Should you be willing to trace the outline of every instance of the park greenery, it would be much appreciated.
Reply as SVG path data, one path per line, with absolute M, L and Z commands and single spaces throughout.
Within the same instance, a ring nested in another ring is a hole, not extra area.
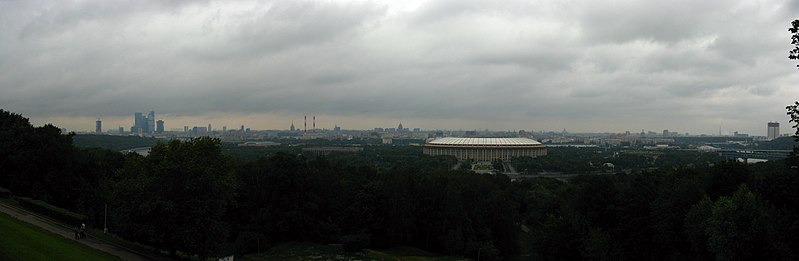
M 0 185 L 26 201 L 54 212 L 76 211 L 92 227 L 102 227 L 104 208 L 108 206 L 108 229 L 122 238 L 159 248 L 177 257 L 180 253 L 201 259 L 232 254 L 272 255 L 291 241 L 340 245 L 341 250 L 356 253 L 366 248 L 387 249 L 405 246 L 440 255 L 489 260 L 799 260 L 799 157 L 796 150 L 785 160 L 748 164 L 725 160 L 711 153 L 676 151 L 646 153 L 602 148 L 554 148 L 546 158 L 514 158 L 510 164 L 524 175 L 557 171 L 575 175 L 567 180 L 525 175 L 513 181 L 506 175 L 474 173 L 453 158 L 424 156 L 416 146 L 383 146 L 370 141 L 350 145 L 365 148 L 360 153 L 332 153 L 324 156 L 301 153 L 300 145 L 269 148 L 242 148 L 205 137 L 186 140 L 155 141 L 148 156 L 121 153 L 114 146 L 78 147 L 73 145 L 74 134 L 65 134 L 52 124 L 34 128 L 24 116 L 0 109 Z M 0 257 L 20 258 L 18 250 L 35 242 L 18 245 L 4 233 L 0 240 Z M 792 24 L 794 50 L 789 55 L 796 60 L 799 50 L 799 19 Z M 15 235 L 21 225 L 10 223 L 0 215 L 0 230 Z M 787 107 L 793 123 L 799 124 L 799 103 Z M 304 145 L 326 145 L 329 141 L 311 140 Z M 50 243 L 51 239 L 34 238 L 27 241 Z M 494 161 L 497 170 L 504 164 Z
M 102 227 L 104 206 L 108 204 L 108 229 L 122 238 L 159 248 L 178 257 L 180 252 L 200 258 L 233 254 L 254 254 L 290 242 L 314 242 L 320 244 L 341 244 L 342 250 L 383 249 L 406 246 L 442 255 L 485 260 L 556 260 L 573 259 L 638 260 L 732 260 L 743 259 L 796 260 L 799 247 L 799 202 L 799 176 L 786 160 L 747 165 L 694 152 L 664 153 L 656 157 L 595 148 L 556 148 L 547 157 L 513 159 L 512 163 L 521 171 L 558 170 L 582 175 L 563 180 L 529 176 L 513 181 L 505 175 L 479 174 L 457 167 L 455 158 L 422 156 L 419 147 L 364 144 L 360 153 L 332 153 L 322 157 L 268 147 L 262 156 L 252 151 L 241 158 L 225 152 L 226 145 L 210 137 L 156 143 L 147 157 L 100 148 L 78 148 L 72 145 L 72 134 L 62 134 L 54 126 L 33 127 L 22 115 L 0 110 L 1 142 L 0 185 L 20 197 L 30 197 L 84 215 L 90 226 Z M 612 162 L 617 169 L 607 169 L 604 162 Z

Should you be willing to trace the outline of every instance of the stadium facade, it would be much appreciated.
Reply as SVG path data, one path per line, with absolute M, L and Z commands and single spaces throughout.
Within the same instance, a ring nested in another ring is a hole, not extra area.
M 539 142 L 528 138 L 467 138 L 446 137 L 433 140 L 426 143 L 423 148 L 423 153 L 431 156 L 445 155 L 454 156 L 460 160 L 465 160 L 469 159 L 479 161 L 490 161 L 495 159 L 508 160 L 514 157 L 534 157 L 545 156 L 547 153 L 546 147 Z

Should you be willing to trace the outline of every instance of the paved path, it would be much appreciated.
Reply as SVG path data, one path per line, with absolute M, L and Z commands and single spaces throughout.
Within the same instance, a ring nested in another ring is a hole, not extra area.
M 43 229 L 64 237 L 70 240 L 74 240 L 74 233 L 72 229 L 61 224 L 32 213 L 28 211 L 9 204 L 6 202 L 0 201 L 0 211 L 20 220 L 34 225 Z M 86 238 L 78 240 L 77 241 L 95 249 L 106 252 L 110 254 L 118 257 L 124 260 L 138 261 L 139 260 L 152 260 L 152 259 L 130 251 L 123 248 L 92 237 L 88 234 Z

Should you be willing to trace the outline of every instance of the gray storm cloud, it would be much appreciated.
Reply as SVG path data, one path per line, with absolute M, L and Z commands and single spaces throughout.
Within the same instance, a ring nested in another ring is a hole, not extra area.
M 333 117 L 371 119 L 350 126 L 367 128 L 400 120 L 430 124 L 427 128 L 574 130 L 618 131 L 665 128 L 693 133 L 717 130 L 718 126 L 762 135 L 768 120 L 787 122 L 783 107 L 796 99 L 797 73 L 786 56 L 789 45 L 787 26 L 799 13 L 796 1 L 459 1 L 406 1 L 0 1 L 0 107 L 32 117 L 129 117 L 133 112 L 153 109 L 162 114 L 201 118 L 205 115 L 271 115 L 277 118 L 294 118 L 311 112 Z M 285 127 L 285 122 L 252 123 L 265 128 Z

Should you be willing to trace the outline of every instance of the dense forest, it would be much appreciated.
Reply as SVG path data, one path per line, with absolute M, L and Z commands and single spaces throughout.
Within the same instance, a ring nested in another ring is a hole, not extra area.
M 91 226 L 102 227 L 103 207 L 109 205 L 109 230 L 121 237 L 175 253 L 187 253 L 201 257 L 259 252 L 282 242 L 304 241 L 342 244 L 346 250 L 411 246 L 442 254 L 484 260 L 794 260 L 799 258 L 799 180 L 793 159 L 748 165 L 717 160 L 712 164 L 682 164 L 693 161 L 708 162 L 704 158 L 673 159 L 678 163 L 626 173 L 579 175 L 566 181 L 544 178 L 509 179 L 506 175 L 484 175 L 462 170 L 452 170 L 455 158 L 423 156 L 409 146 L 368 148 L 358 154 L 332 154 L 322 157 L 276 152 L 264 157 L 227 155 L 218 139 L 206 138 L 156 143 L 147 157 L 100 148 L 80 148 L 73 146 L 73 134 L 63 134 L 54 126 L 33 127 L 25 117 L 0 109 L 0 185 L 19 196 L 32 197 L 86 215 Z M 556 154 L 546 160 L 516 159 L 518 166 L 545 169 L 556 160 L 579 166 L 590 166 L 576 159 Z

